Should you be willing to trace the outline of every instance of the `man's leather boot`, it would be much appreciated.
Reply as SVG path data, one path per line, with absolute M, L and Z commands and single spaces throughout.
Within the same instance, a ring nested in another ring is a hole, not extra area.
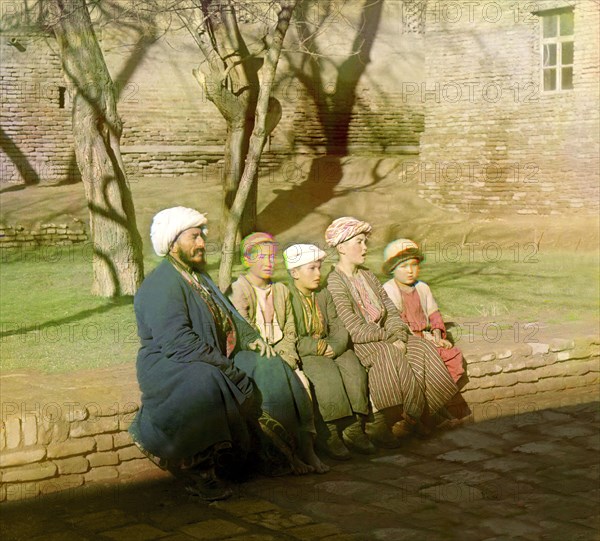
M 365 423 L 365 432 L 374 445 L 381 448 L 391 449 L 401 446 L 401 442 L 393 435 L 389 427 L 384 414 L 382 411 L 377 411 L 372 414 L 372 421 Z

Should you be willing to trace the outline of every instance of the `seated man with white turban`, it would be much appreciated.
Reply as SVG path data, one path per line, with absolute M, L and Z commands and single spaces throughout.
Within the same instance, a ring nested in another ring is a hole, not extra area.
M 327 430 L 319 439 L 323 450 L 334 459 L 345 460 L 351 458 L 348 448 L 364 454 L 374 453 L 375 449 L 363 431 L 363 424 L 368 411 L 368 395 L 367 374 L 353 351 L 348 348 L 349 336 L 337 314 L 332 297 L 326 288 L 320 288 L 321 266 L 326 253 L 313 244 L 295 244 L 284 250 L 284 260 L 291 278 L 289 286 L 297 334 L 297 350 L 300 357 L 302 369 L 312 384 L 318 408 Z
M 159 212 L 154 218 L 151 229 L 152 243 L 156 254 L 165 258 L 146 278 L 135 296 L 134 305 L 141 344 L 137 360 L 137 374 L 141 392 L 141 407 L 129 430 L 133 439 L 146 455 L 161 467 L 184 479 L 188 490 L 207 500 L 224 499 L 232 494 L 222 478 L 234 470 L 241 474 L 248 452 L 252 451 L 268 465 L 280 459 L 278 473 L 292 470 L 294 432 L 301 426 L 314 424 L 310 412 L 301 419 L 298 414 L 311 408 L 303 388 L 283 361 L 272 358 L 272 351 L 222 294 L 204 270 L 206 259 L 205 251 L 206 219 L 203 214 L 185 207 L 174 207 Z M 251 446 L 256 440 L 273 445 Z M 259 375 L 268 372 L 268 379 Z

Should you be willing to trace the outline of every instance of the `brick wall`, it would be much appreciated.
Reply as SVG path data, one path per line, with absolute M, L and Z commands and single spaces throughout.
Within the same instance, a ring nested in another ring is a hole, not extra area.
M 568 2 L 574 6 L 574 90 L 548 94 L 541 89 L 540 18 L 530 12 L 564 6 L 567 2 L 539 0 L 533 3 L 515 2 L 511 0 L 450 2 L 443 0 L 429 2 L 426 25 L 426 83 L 421 89 L 407 88 L 411 95 L 418 94 L 426 108 L 425 130 L 421 140 L 420 161 L 407 169 L 407 173 L 418 178 L 421 196 L 448 210 L 494 214 L 548 214 L 597 212 L 599 202 L 598 179 L 600 170 L 598 134 L 600 130 L 598 88 L 600 11 L 594 1 L 580 0 Z
M 127 173 L 132 176 L 202 174 L 206 166 L 206 148 L 217 149 L 221 159 L 226 135 L 225 122 L 215 106 L 207 99 L 191 72 L 203 62 L 201 52 L 187 31 L 172 28 L 153 39 L 147 28 L 141 28 L 134 8 L 119 14 L 117 21 L 96 30 L 119 97 L 119 113 L 123 121 L 122 149 Z M 69 95 L 65 94 L 64 109 L 59 108 L 59 87 L 65 86 L 52 38 L 32 36 L 25 32 L 3 34 L 0 43 L 3 66 L 0 79 L 3 94 L 1 123 L 7 135 L 2 138 L 0 183 L 42 182 L 72 180 L 78 177 L 76 165 L 73 159 Z M 420 103 L 403 103 L 400 93 L 401 80 L 422 80 L 423 36 L 411 32 L 399 38 L 403 28 L 403 1 L 386 2 L 367 68 L 358 87 L 349 129 L 349 151 L 359 154 L 380 154 L 384 152 L 402 152 L 404 146 L 416 147 L 423 127 L 423 109 Z M 323 132 L 314 109 L 307 106 L 305 87 L 286 70 L 287 53 L 282 56 L 275 95 L 281 100 L 284 115 L 269 143 L 271 151 L 287 154 L 293 151 L 323 152 Z M 350 29 L 343 18 L 337 14 L 335 8 L 328 28 L 319 37 L 323 50 L 335 49 L 329 65 L 340 64 L 350 56 L 354 31 L 361 26 L 354 22 Z M 25 47 L 24 53 L 9 45 L 11 37 L 18 37 Z M 359 11 L 350 4 L 348 16 L 357 18 Z
M 70 102 L 67 94 L 64 90 L 66 86 L 60 67 L 60 61 L 50 45 L 52 40 L 41 34 L 26 34 L 19 33 L 3 33 L 0 39 L 0 56 L 2 63 L 0 74 L 0 183 L 32 183 L 70 179 L 75 180 L 79 177 L 73 157 Z M 11 40 L 16 40 L 16 46 L 10 45 Z

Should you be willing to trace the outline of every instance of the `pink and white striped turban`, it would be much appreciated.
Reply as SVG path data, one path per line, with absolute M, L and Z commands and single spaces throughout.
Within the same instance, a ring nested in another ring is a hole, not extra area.
M 334 247 L 362 233 L 367 235 L 371 232 L 372 226 L 367 222 L 361 221 L 352 217 L 342 217 L 335 220 L 330 224 L 325 233 L 325 240 L 329 246 Z

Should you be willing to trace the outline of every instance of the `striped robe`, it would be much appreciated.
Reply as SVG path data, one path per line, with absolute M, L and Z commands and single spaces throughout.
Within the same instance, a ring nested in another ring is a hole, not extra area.
M 350 282 L 344 273 L 333 269 L 328 278 L 327 287 L 332 295 L 338 314 L 349 333 L 356 353 L 363 366 L 368 369 L 369 389 L 373 406 L 379 410 L 402 404 L 405 412 L 415 418 L 419 418 L 425 412 L 434 413 L 446 404 L 459 391 L 446 367 L 432 344 L 423 339 L 411 335 L 379 281 L 373 273 L 366 269 L 358 269 L 368 284 L 377 295 L 384 305 L 385 313 L 378 323 L 368 322 L 364 317 L 352 293 Z M 407 343 L 407 352 L 404 356 L 393 343 L 400 338 Z

